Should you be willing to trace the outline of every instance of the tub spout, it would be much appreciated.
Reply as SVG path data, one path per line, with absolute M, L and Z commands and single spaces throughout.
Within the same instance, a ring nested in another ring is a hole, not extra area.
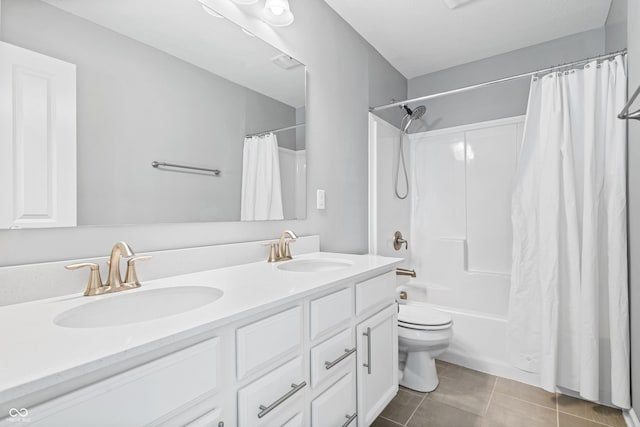
M 418 276 L 417 275 L 415 271 L 415 269 L 410 270 L 401 268 L 397 268 L 396 271 L 396 275 L 405 276 L 409 276 L 414 278 Z

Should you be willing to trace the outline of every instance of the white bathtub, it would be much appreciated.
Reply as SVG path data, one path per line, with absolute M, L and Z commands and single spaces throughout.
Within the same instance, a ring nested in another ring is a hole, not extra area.
M 414 279 L 408 282 L 400 278 L 397 289 L 398 301 L 403 302 L 400 298 L 400 291 L 407 292 L 407 302 L 415 302 L 426 303 L 436 309 L 449 313 L 453 319 L 453 338 L 449 348 L 439 359 L 480 371 L 534 385 L 539 385 L 538 376 L 521 370 L 511 365 L 508 360 L 507 356 L 506 329 L 507 321 L 506 317 L 472 311 L 439 304 L 431 304 L 427 295 L 429 291 L 429 286 Z

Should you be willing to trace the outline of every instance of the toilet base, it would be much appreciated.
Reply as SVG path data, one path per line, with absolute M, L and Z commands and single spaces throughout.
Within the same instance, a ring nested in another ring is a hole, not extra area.
M 435 361 L 426 350 L 421 352 L 407 352 L 407 357 L 402 374 L 401 379 L 399 382 L 401 386 L 420 392 L 430 392 L 436 389 L 439 383 Z

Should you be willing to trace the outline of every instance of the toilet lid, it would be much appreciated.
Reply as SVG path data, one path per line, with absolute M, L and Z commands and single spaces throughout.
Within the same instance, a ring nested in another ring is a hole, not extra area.
M 441 326 L 450 324 L 452 320 L 451 316 L 447 313 L 434 309 L 426 305 L 420 304 L 400 304 L 399 306 L 398 321 L 409 326 L 413 325 L 426 326 Z

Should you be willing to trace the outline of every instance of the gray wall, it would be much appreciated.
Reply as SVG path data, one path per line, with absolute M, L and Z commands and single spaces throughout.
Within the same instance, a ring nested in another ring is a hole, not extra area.
M 628 197 L 629 215 L 629 250 L 630 284 L 631 342 L 632 399 L 632 405 L 636 413 L 640 415 L 640 219 L 640 121 L 629 121 L 628 167 L 629 193 Z M 628 57 L 629 71 L 629 90 L 633 91 L 640 86 L 640 0 L 628 0 L 628 45 L 629 53 Z M 635 109 L 639 109 L 640 101 L 635 101 Z
M 246 113 L 246 118 L 245 125 L 247 134 L 255 133 L 271 129 L 275 129 L 290 126 L 296 124 L 296 109 L 286 104 L 282 103 L 251 90 L 246 90 L 246 105 L 244 106 Z M 279 132 L 276 134 L 279 146 L 293 150 L 296 150 L 296 134 L 295 130 Z M 227 107 L 232 111 L 236 108 L 229 105 Z M 239 103 L 238 108 L 242 105 Z
M 612 0 L 611 7 L 605 25 L 605 43 L 606 51 L 609 52 L 620 50 L 627 47 L 627 18 L 628 0 Z
M 605 32 L 603 28 L 565 37 L 503 54 L 410 79 L 408 86 L 409 99 L 489 81 L 602 54 L 605 49 Z M 508 117 L 525 114 L 527 105 L 530 79 L 526 78 L 520 80 L 432 100 L 425 104 L 428 110 L 425 128 L 424 121 L 411 127 L 412 133 Z
M 240 8 L 226 0 L 215 0 L 216 8 L 231 19 L 306 64 L 308 68 L 307 140 L 308 174 L 308 220 L 243 223 L 234 222 L 143 225 L 40 230 L 0 230 L 0 265 L 8 265 L 105 255 L 116 240 L 127 240 L 137 252 L 272 238 L 288 227 L 303 235 L 320 234 L 323 251 L 362 253 L 367 251 L 367 159 L 368 109 L 371 97 L 383 100 L 391 96 L 400 99 L 406 98 L 404 77 L 392 67 L 322 0 L 291 2 L 296 21 L 289 27 L 275 29 L 267 26 L 256 17 L 249 16 Z M 315 210 L 315 191 L 318 187 L 326 190 L 326 210 Z M 389 87 L 396 88 L 398 93 L 389 93 Z
M 627 47 L 627 21 L 622 21 L 624 22 L 619 22 L 610 24 L 605 26 L 605 52 L 611 52 L 621 50 Z
M 78 220 L 79 225 L 93 225 L 238 220 L 240 216 L 242 142 L 245 134 L 295 124 L 294 108 L 229 81 L 163 52 L 37 0 L 3 0 L 0 40 L 77 64 Z M 149 166 L 153 160 L 220 168 L 223 172 L 219 178 L 193 174 L 156 170 Z M 278 135 L 283 146 L 295 149 L 295 132 Z
M 379 60 L 379 55 L 376 51 L 371 51 L 368 57 L 369 75 L 371 80 L 376 81 L 385 81 L 385 84 L 376 86 L 371 84 L 369 90 L 370 107 L 373 107 L 390 103 L 394 100 L 402 100 L 407 99 L 408 87 L 408 83 L 406 79 L 402 79 L 386 80 L 385 76 L 387 76 L 395 70 L 388 62 Z M 375 114 L 384 120 L 400 128 L 403 113 L 398 109 L 394 108 L 380 111 Z M 398 94 L 405 94 L 399 97 Z

